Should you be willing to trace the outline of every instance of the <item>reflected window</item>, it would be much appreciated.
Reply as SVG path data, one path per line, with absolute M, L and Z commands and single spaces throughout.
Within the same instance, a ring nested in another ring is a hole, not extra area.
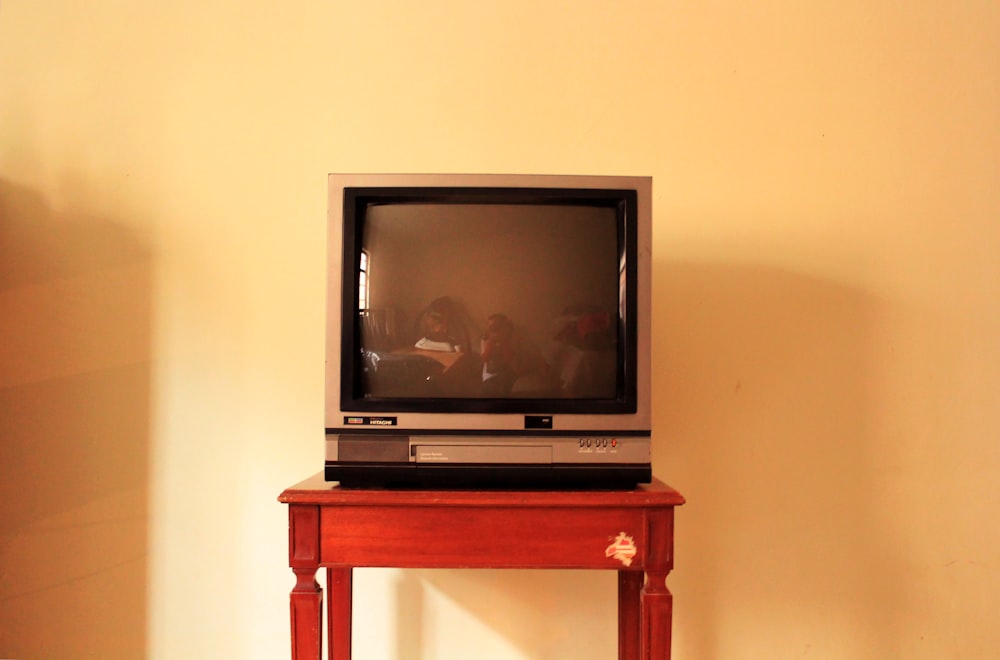
M 368 287 L 369 281 L 369 259 L 368 252 L 363 250 L 360 255 L 358 279 L 358 303 L 359 311 L 364 311 L 368 309 L 369 305 Z

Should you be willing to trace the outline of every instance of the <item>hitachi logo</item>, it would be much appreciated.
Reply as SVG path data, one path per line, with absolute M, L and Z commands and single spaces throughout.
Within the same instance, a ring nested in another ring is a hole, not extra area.
M 357 416 L 344 416 L 344 424 L 352 426 L 364 425 L 387 426 L 395 426 L 397 423 L 397 417 L 379 417 Z

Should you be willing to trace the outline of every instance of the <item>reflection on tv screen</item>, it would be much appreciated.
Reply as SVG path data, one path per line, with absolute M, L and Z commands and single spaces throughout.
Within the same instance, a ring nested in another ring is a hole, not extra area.
M 596 206 L 515 204 L 507 205 L 425 203 L 373 205 L 367 209 L 363 224 L 359 306 L 364 375 L 363 394 L 366 398 L 614 398 L 616 391 L 621 276 L 616 209 Z

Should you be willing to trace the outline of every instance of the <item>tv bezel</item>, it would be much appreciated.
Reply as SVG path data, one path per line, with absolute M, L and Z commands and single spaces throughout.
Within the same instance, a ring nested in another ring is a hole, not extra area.
M 329 266 L 326 428 L 330 432 L 340 432 L 363 419 L 368 430 L 376 431 L 378 423 L 414 430 L 449 430 L 476 433 L 514 431 L 527 428 L 529 418 L 542 414 L 560 420 L 550 428 L 599 431 L 648 432 L 649 424 L 650 247 L 651 180 L 647 177 L 528 175 L 330 175 L 329 206 L 330 258 L 339 257 L 340 263 Z M 619 342 L 624 343 L 616 369 L 616 391 L 613 398 L 592 399 L 572 398 L 367 398 L 363 396 L 357 266 L 363 237 L 364 212 L 368 205 L 388 203 L 499 204 L 571 204 L 614 208 L 618 222 L 618 256 L 625 262 L 624 319 L 619 314 Z M 329 364 L 334 355 L 339 364 Z

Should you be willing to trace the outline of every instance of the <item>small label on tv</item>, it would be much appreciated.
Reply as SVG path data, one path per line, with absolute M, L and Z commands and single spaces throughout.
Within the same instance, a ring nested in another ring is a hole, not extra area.
M 347 426 L 397 426 L 397 417 L 391 417 L 356 416 L 344 416 L 344 424 Z
M 552 416 L 537 416 L 529 415 L 525 417 L 525 429 L 553 429 L 553 420 Z

